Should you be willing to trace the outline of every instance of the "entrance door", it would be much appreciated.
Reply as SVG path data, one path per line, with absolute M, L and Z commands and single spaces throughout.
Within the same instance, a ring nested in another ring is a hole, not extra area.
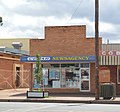
M 16 82 L 15 80 L 16 84 L 17 89 L 20 85 L 20 67 L 16 67 Z
M 80 91 L 81 91 L 85 92 L 90 91 L 90 73 L 89 68 L 81 68 L 80 71 Z

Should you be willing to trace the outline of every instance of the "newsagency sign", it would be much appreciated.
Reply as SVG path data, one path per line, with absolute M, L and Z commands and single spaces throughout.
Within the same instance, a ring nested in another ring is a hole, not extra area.
M 40 61 L 43 62 L 94 62 L 95 60 L 95 56 L 41 56 L 40 59 L 41 57 Z M 36 62 L 36 57 L 34 56 L 21 56 L 20 61 L 23 62 Z

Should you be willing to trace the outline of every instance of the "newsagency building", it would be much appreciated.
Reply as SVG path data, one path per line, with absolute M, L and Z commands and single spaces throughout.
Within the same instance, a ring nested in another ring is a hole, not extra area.
M 31 39 L 30 42 L 30 55 L 29 57 L 25 56 L 21 58 L 22 63 L 23 62 L 32 62 L 33 64 L 33 70 L 35 66 L 35 60 L 36 53 L 40 53 L 41 57 L 42 69 L 43 78 L 44 82 L 44 86 L 47 91 L 48 89 L 50 93 L 74 93 L 85 92 L 94 93 L 95 91 L 95 38 L 89 37 L 88 39 L 86 36 L 86 27 L 85 25 L 79 26 L 49 26 L 45 27 L 45 39 Z M 102 38 L 99 38 L 100 47 L 102 43 Z

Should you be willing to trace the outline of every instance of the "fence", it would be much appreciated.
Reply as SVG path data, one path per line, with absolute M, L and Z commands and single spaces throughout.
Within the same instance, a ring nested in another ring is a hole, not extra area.
M 24 87 L 29 88 L 30 80 L 30 70 L 17 71 L 15 72 L 11 70 L 8 70 L 0 69 L 0 89 L 8 89 L 23 88 Z

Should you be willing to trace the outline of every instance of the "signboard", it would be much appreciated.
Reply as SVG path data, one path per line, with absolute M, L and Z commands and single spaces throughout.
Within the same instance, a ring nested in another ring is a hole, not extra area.
M 36 57 L 34 56 L 21 56 L 20 59 L 21 62 L 36 62 Z M 51 58 L 50 56 L 45 56 L 40 58 L 42 59 L 39 61 L 44 62 L 48 62 L 52 59 Z
M 120 51 L 100 51 L 100 53 L 98 54 L 105 56 L 120 56 Z
M 85 62 L 83 61 L 87 62 L 86 61 L 88 62 L 95 61 L 95 56 L 41 56 L 41 62 Z M 36 57 L 34 56 L 21 56 L 20 61 L 23 62 L 36 62 Z

